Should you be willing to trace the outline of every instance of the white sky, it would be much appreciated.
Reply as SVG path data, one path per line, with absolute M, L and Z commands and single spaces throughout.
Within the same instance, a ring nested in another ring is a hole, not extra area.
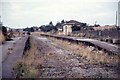
M 114 25 L 115 23 L 115 17 L 117 9 L 118 1 L 120 0 L 19 0 L 21 1 L 15 0 L 3 0 L 0 2 L 0 6 L 3 8 L 0 8 L 1 12 L 0 15 L 3 17 L 1 18 L 4 25 L 10 27 L 15 28 L 19 28 L 35 26 L 45 25 L 52 21 L 54 25 L 59 21 L 63 20 L 76 20 L 82 22 L 89 23 L 87 24 L 93 25 L 96 20 L 98 24 L 103 25 Z

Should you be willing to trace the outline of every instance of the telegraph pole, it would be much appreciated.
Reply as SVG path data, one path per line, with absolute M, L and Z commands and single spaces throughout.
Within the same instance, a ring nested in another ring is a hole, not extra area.
M 116 27 L 117 25 L 117 10 L 116 12 Z
M 117 14 L 118 18 L 118 25 L 120 28 L 120 0 L 118 3 L 118 16 Z
M 3 24 L 2 25 L 1 15 L 0 17 L 0 28 L 1 28 Z

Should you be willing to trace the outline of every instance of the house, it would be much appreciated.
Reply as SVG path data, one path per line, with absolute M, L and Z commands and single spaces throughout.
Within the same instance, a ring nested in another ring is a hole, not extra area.
M 66 24 L 63 26 L 63 33 L 64 35 L 68 35 L 72 33 L 72 25 Z
M 69 20 L 71 21 L 66 21 L 63 25 L 63 33 L 64 35 L 68 35 L 72 33 L 73 31 L 77 31 L 83 29 L 84 29 L 84 28 L 86 25 L 86 23 L 82 23 L 74 20 Z

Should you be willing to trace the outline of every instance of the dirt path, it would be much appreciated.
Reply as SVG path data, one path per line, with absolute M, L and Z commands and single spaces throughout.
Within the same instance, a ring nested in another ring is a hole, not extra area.
M 84 59 L 81 57 L 72 53 L 71 51 L 68 51 L 64 49 L 62 49 L 60 45 L 58 45 L 47 38 L 43 37 L 34 37 L 35 41 L 36 40 L 39 52 L 39 56 L 36 57 L 39 57 L 39 61 L 41 62 L 42 68 L 39 69 L 39 75 L 41 79 L 41 77 L 44 78 L 65 78 L 63 77 L 72 78 L 81 78 L 88 77 L 95 78 L 93 77 L 97 78 L 100 77 L 104 78 L 104 77 L 108 78 L 109 77 L 113 77 L 111 78 L 117 77 L 117 73 L 110 68 L 105 68 L 107 67 L 100 66 L 96 64 L 91 64 L 88 60 Z
M 16 77 L 12 74 L 13 70 L 12 69 L 15 64 L 22 56 L 25 44 L 26 41 L 28 36 L 24 37 L 22 37 L 21 40 L 18 40 L 13 48 L 12 54 L 11 52 L 7 57 L 2 63 L 2 78 L 12 78 Z

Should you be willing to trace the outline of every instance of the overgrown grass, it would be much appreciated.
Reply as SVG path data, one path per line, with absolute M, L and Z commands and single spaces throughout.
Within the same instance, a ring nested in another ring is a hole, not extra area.
M 5 41 L 5 37 L 2 33 L 1 31 L 0 34 L 0 44 L 1 44 Z
M 37 51 L 37 47 L 35 42 L 31 37 L 30 40 L 30 44 L 31 46 L 29 50 L 27 50 L 23 56 L 22 60 L 21 60 L 16 64 L 14 68 L 13 68 L 15 72 L 17 75 L 17 77 L 22 78 L 36 78 L 38 75 L 38 69 L 36 69 L 36 67 L 32 65 L 34 63 L 36 55 L 35 57 L 35 55 Z
M 53 38 L 49 38 L 59 45 L 63 47 L 63 49 L 65 49 L 71 51 L 75 54 L 82 56 L 82 57 L 87 59 L 91 61 L 89 62 L 96 63 L 106 63 L 113 64 L 117 64 L 119 60 L 118 55 L 109 55 L 103 51 L 96 50 L 92 51 L 88 49 L 88 46 L 86 46 L 81 43 L 79 45 L 77 44 L 71 43 L 67 41 L 60 40 Z

